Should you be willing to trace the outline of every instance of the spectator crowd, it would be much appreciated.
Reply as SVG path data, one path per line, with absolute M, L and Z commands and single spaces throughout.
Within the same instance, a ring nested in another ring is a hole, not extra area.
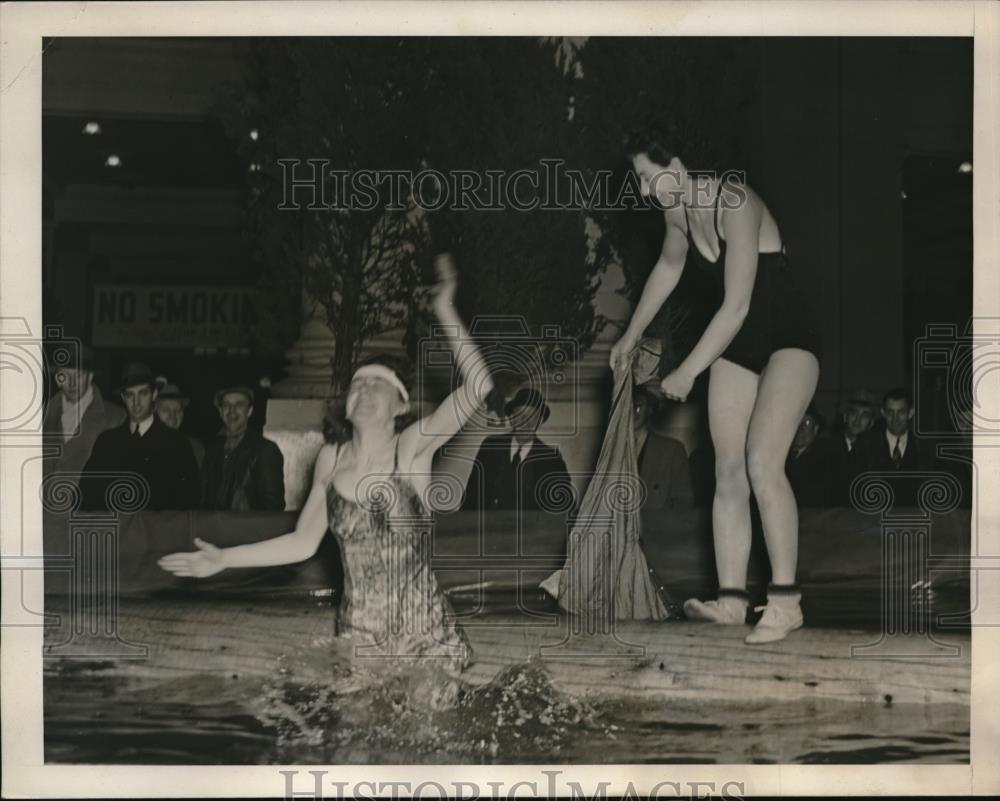
M 85 346 L 55 372 L 57 390 L 47 405 L 42 429 L 47 440 L 59 445 L 56 456 L 45 461 L 47 473 L 60 473 L 78 482 L 83 511 L 106 511 L 113 484 L 125 475 L 138 475 L 144 482 L 149 496 L 144 508 L 151 510 L 284 510 L 285 502 L 283 458 L 278 446 L 247 425 L 254 410 L 254 392 L 247 386 L 222 386 L 212 399 L 221 424 L 217 435 L 208 446 L 181 430 L 190 400 L 175 384 L 155 375 L 148 365 L 136 362 L 126 365 L 115 387 L 121 406 L 106 401 L 94 380 L 94 354 Z
M 217 434 L 207 445 L 184 430 L 185 412 L 192 400 L 175 384 L 155 375 L 148 365 L 134 362 L 125 367 L 115 388 L 119 405 L 105 398 L 95 382 L 93 353 L 84 346 L 72 361 L 56 370 L 57 390 L 46 407 L 44 431 L 48 441 L 59 444 L 58 455 L 46 461 L 46 469 L 79 478 L 83 510 L 105 510 L 110 486 L 122 474 L 139 474 L 149 487 L 148 510 L 189 509 L 245 511 L 283 510 L 285 502 L 284 467 L 281 449 L 248 424 L 254 413 L 254 391 L 242 385 L 220 387 L 211 400 L 221 423 Z M 897 505 L 914 505 L 919 476 L 939 470 L 954 475 L 962 491 L 961 505 L 970 506 L 972 492 L 971 463 L 959 460 L 936 458 L 934 445 L 913 432 L 914 402 L 908 391 L 894 387 L 879 400 L 863 389 L 847 395 L 831 427 L 812 403 L 804 415 L 786 459 L 786 473 L 800 507 L 850 507 L 852 484 L 860 475 L 873 471 L 899 474 L 901 481 L 894 485 Z M 531 388 L 520 388 L 503 408 L 510 433 L 487 436 L 479 450 L 464 493 L 463 510 L 539 510 L 558 482 L 570 483 L 566 465 L 557 447 L 538 436 L 552 412 L 540 393 Z M 634 394 L 635 466 L 644 484 L 646 509 L 686 509 L 712 501 L 714 471 L 708 431 L 698 431 L 691 450 L 662 427 L 667 404 L 654 388 L 639 385 Z M 959 426 L 967 435 L 972 430 L 960 413 Z

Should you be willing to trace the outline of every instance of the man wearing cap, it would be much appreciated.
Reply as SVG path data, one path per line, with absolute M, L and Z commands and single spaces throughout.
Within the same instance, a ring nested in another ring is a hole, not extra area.
M 253 411 L 254 392 L 244 385 L 223 388 L 215 394 L 214 402 L 223 423 L 223 428 L 207 450 L 202 471 L 202 494 L 203 508 L 238 511 L 263 510 L 281 511 L 286 507 L 283 474 L 283 457 L 277 445 L 247 426 Z
M 132 363 L 125 368 L 118 388 L 128 417 L 122 425 L 104 432 L 98 437 L 86 466 L 82 488 L 82 509 L 101 510 L 106 508 L 106 493 L 116 474 L 139 474 L 148 485 L 149 499 L 145 508 L 149 510 L 184 509 L 197 509 L 199 499 L 197 467 L 189 444 L 185 436 L 163 424 L 154 413 L 157 389 L 155 376 L 146 364 Z
M 180 391 L 178 386 L 164 381 L 160 383 L 159 389 L 156 400 L 156 413 L 160 420 L 168 427 L 179 431 L 184 419 L 185 411 L 191 400 Z M 203 464 L 205 452 L 204 446 L 200 440 L 190 435 L 186 435 L 195 458 L 200 473 Z
M 875 397 L 863 389 L 850 393 L 841 416 L 841 425 L 827 438 L 820 439 L 816 444 L 817 455 L 824 466 L 826 481 L 825 501 L 828 506 L 850 506 L 850 486 L 857 477 L 867 469 L 868 454 L 867 439 L 875 424 L 877 413 Z
M 81 473 L 90 457 L 95 442 L 100 434 L 121 424 L 127 416 L 123 407 L 105 401 L 100 389 L 93 381 L 94 370 L 93 353 L 88 347 L 83 346 L 72 354 L 70 362 L 57 368 L 54 375 L 59 390 L 49 401 L 43 421 L 43 431 L 47 443 L 58 445 L 60 449 L 58 457 L 45 460 L 46 471 L 56 471 L 73 475 Z
M 555 499 L 560 497 L 559 487 L 569 487 L 569 479 L 565 463 L 557 449 L 542 442 L 535 432 L 550 417 L 550 409 L 540 394 L 535 389 L 523 388 L 505 406 L 505 413 L 510 421 L 512 433 L 487 437 L 480 448 L 466 488 L 463 509 L 484 511 L 506 509 L 530 511 L 548 508 L 545 496 Z

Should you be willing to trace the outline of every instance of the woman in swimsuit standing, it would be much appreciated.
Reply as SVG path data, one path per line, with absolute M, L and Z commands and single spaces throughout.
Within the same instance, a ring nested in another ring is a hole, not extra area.
M 626 331 L 610 353 L 612 367 L 630 355 L 643 332 L 674 289 L 689 256 L 715 276 L 724 300 L 690 354 L 660 385 L 668 398 L 685 401 L 697 377 L 709 368 L 709 423 L 716 456 L 716 484 L 712 520 L 719 589 L 717 600 L 688 600 L 683 607 L 688 618 L 723 624 L 745 624 L 748 599 L 746 588 L 751 539 L 750 488 L 759 506 L 773 576 L 763 616 L 746 638 L 748 644 L 777 641 L 803 624 L 796 574 L 798 541 L 797 503 L 783 469 L 792 439 L 817 386 L 821 346 L 815 320 L 794 280 L 777 223 L 760 197 L 749 187 L 689 173 L 670 134 L 653 133 L 631 136 L 625 146 L 645 196 L 653 196 L 665 209 L 666 235 L 660 256 L 650 275 Z
M 446 332 L 463 381 L 429 416 L 406 426 L 410 393 L 399 371 L 389 366 L 390 360 L 373 359 L 355 371 L 346 400 L 347 437 L 324 445 L 317 458 L 312 489 L 292 532 L 261 542 L 222 549 L 196 538 L 197 551 L 164 556 L 159 566 L 179 576 L 207 577 L 227 568 L 271 566 L 294 563 L 312 557 L 329 527 L 339 541 L 345 570 L 345 593 L 339 611 L 339 634 L 356 642 L 355 656 L 369 656 L 385 665 L 403 658 L 431 660 L 452 674 L 461 671 L 471 659 L 470 649 L 431 570 L 430 509 L 424 499 L 430 483 L 433 454 L 462 428 L 492 390 L 492 380 L 478 350 L 472 345 L 453 304 L 457 278 L 450 257 L 441 255 L 437 261 L 439 280 L 434 299 L 434 309 Z

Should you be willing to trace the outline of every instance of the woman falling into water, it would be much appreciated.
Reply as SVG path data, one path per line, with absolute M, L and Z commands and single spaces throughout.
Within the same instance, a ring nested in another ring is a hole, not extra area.
M 431 415 L 408 425 L 409 393 L 401 370 L 393 367 L 391 358 L 371 360 L 354 373 L 346 400 L 344 436 L 323 446 L 317 458 L 312 489 L 292 532 L 261 542 L 222 549 L 196 538 L 197 552 L 171 554 L 158 561 L 163 569 L 183 577 L 207 577 L 227 568 L 272 566 L 301 562 L 315 554 L 328 527 L 339 540 L 345 571 L 345 596 L 339 611 L 339 634 L 351 640 L 356 658 L 372 657 L 369 664 L 389 666 L 405 658 L 422 658 L 455 674 L 471 660 L 471 650 L 462 632 L 455 626 L 448 603 L 437 584 L 431 568 L 430 511 L 425 499 L 429 487 L 433 454 L 461 429 L 493 388 L 489 373 L 477 349 L 473 347 L 453 304 L 456 287 L 455 268 L 448 255 L 437 258 L 438 280 L 432 306 L 445 329 L 461 373 L 462 384 Z
M 665 209 L 666 233 L 661 254 L 647 282 L 627 330 L 611 351 L 611 367 L 630 356 L 648 324 L 676 286 L 689 255 L 715 278 L 723 293 L 723 302 L 687 359 L 661 381 L 666 397 L 684 401 L 701 373 L 710 368 L 708 409 L 710 428 L 716 456 L 716 490 L 713 505 L 713 533 L 719 588 L 717 600 L 690 600 L 683 605 L 687 618 L 722 624 L 745 624 L 748 599 L 746 588 L 751 539 L 750 492 L 752 488 L 760 510 L 773 577 L 761 619 L 745 640 L 751 644 L 780 640 L 803 623 L 796 577 L 798 530 L 796 501 L 783 469 L 791 441 L 817 385 L 821 347 L 815 320 L 796 285 L 777 223 L 760 197 L 747 186 L 690 173 L 682 160 L 683 147 L 670 128 L 630 136 L 626 148 L 645 196 L 653 195 Z

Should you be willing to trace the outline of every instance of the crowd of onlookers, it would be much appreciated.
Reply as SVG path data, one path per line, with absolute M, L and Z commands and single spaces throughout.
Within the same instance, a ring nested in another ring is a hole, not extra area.
M 930 473 L 943 472 L 955 477 L 961 495 L 959 506 L 971 506 L 972 486 L 971 462 L 958 459 L 941 460 L 937 457 L 935 443 L 919 437 L 912 428 L 915 411 L 912 395 L 899 386 L 887 392 L 878 404 L 870 393 L 862 391 L 851 394 L 833 426 L 828 430 L 823 416 L 811 405 L 800 424 L 786 463 L 786 472 L 800 506 L 852 506 L 851 486 L 860 475 L 871 472 L 889 476 L 896 504 L 906 506 L 916 505 L 920 480 Z M 971 418 L 959 414 L 959 425 L 971 439 Z
M 148 509 L 283 510 L 285 501 L 282 454 L 277 445 L 248 424 L 254 409 L 254 390 L 240 385 L 220 387 L 212 399 L 221 426 L 209 444 L 181 431 L 190 400 L 177 385 L 155 375 L 146 363 L 130 363 L 123 371 L 115 389 L 122 405 L 107 401 L 94 381 L 93 353 L 83 346 L 75 362 L 61 366 L 56 373 L 57 389 L 46 409 L 43 432 L 60 443 L 59 455 L 46 461 L 47 468 L 80 478 L 81 509 L 105 510 L 111 484 L 124 473 L 138 473 L 148 485 Z M 870 470 L 900 475 L 894 488 L 897 504 L 914 505 L 918 481 L 906 482 L 907 475 L 945 470 L 957 479 L 966 508 L 971 502 L 971 465 L 965 461 L 936 459 L 933 446 L 913 432 L 914 404 L 908 392 L 899 387 L 886 393 L 879 403 L 868 391 L 851 392 L 831 427 L 812 404 L 805 413 L 788 454 L 785 470 L 800 506 L 851 506 L 851 483 Z M 505 405 L 509 433 L 487 437 L 480 449 L 461 505 L 467 510 L 545 509 L 541 486 L 570 480 L 559 449 L 542 441 L 537 432 L 551 414 L 543 396 L 534 389 L 521 388 Z M 682 509 L 710 504 L 714 490 L 714 463 L 708 431 L 701 430 L 693 447 L 665 434 L 657 422 L 665 404 L 660 394 L 646 385 L 635 388 L 633 417 L 638 471 L 645 486 L 645 509 Z
M 961 496 L 959 506 L 970 507 L 972 493 L 971 464 L 960 459 L 938 460 L 933 443 L 924 441 L 911 429 L 915 410 L 911 395 L 903 387 L 887 391 L 879 403 L 868 391 L 850 392 L 833 427 L 828 428 L 823 417 L 811 403 L 797 431 L 786 460 L 786 473 L 800 507 L 852 507 L 851 486 L 860 475 L 873 472 L 888 475 L 896 506 L 915 506 L 920 481 L 927 473 L 944 472 L 955 477 Z M 512 433 L 488 437 L 481 447 L 465 493 L 464 509 L 538 509 L 541 482 L 567 476 L 566 467 L 557 449 L 541 440 L 536 432 L 549 416 L 549 409 L 537 391 L 521 389 L 507 405 L 506 412 Z M 668 404 L 653 386 L 641 385 L 634 392 L 634 429 L 638 471 L 645 488 L 644 510 L 681 509 L 711 505 L 714 493 L 714 459 L 709 433 L 703 425 L 691 450 L 657 424 Z M 971 432 L 969 415 L 958 415 L 967 433 Z
M 62 473 L 79 483 L 82 510 L 93 511 L 106 510 L 111 487 L 123 474 L 139 474 L 148 486 L 147 510 L 204 509 L 241 511 L 285 509 L 283 456 L 276 445 L 247 424 L 254 410 L 254 391 L 242 385 L 220 387 L 212 401 L 222 423 L 217 435 L 208 445 L 180 431 L 189 400 L 177 386 L 154 374 L 146 363 L 129 363 L 123 371 L 115 388 L 122 405 L 107 401 L 94 380 L 94 363 L 91 349 L 82 347 L 71 362 L 60 366 L 55 375 L 57 390 L 47 405 L 43 426 L 45 437 L 59 440 L 59 455 L 46 461 L 47 471 Z

